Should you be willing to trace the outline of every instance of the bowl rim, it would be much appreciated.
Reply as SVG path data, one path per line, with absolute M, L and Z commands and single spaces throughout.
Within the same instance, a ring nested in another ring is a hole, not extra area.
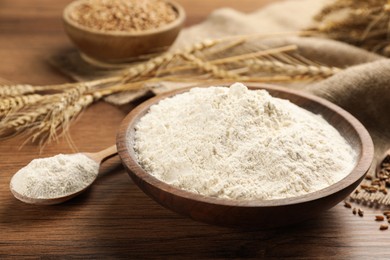
M 265 200 L 258 199 L 250 200 L 235 200 L 205 196 L 187 191 L 168 184 L 158 179 L 145 171 L 138 163 L 130 152 L 129 142 L 127 140 L 132 128 L 142 115 L 147 112 L 152 105 L 157 103 L 162 99 L 186 92 L 195 87 L 208 87 L 211 85 L 196 85 L 168 92 L 154 97 L 142 103 L 136 107 L 125 117 L 120 126 L 117 135 L 117 143 L 118 153 L 125 167 L 132 178 L 137 178 L 160 190 L 182 198 L 209 204 L 214 205 L 234 207 L 273 207 L 286 206 L 315 201 L 341 191 L 362 179 L 371 167 L 374 156 L 374 146 L 370 135 L 366 129 L 358 119 L 345 110 L 331 102 L 320 97 L 302 91 L 289 89 L 273 85 L 258 83 L 250 83 L 245 84 L 249 89 L 256 90 L 261 89 L 282 92 L 313 101 L 340 115 L 356 132 L 360 142 L 361 151 L 360 155 L 356 158 L 356 164 L 349 174 L 339 181 L 331 185 L 320 190 L 299 196 L 279 199 Z M 214 85 L 228 87 L 230 83 Z M 120 141 L 125 139 L 125 142 Z
M 168 31 L 174 28 L 179 27 L 185 22 L 186 14 L 184 8 L 178 3 L 172 0 L 162 0 L 170 5 L 174 8 L 178 15 L 176 19 L 171 22 L 160 27 L 155 28 L 148 30 L 136 32 L 114 31 L 102 31 L 87 27 L 79 24 L 71 19 L 69 15 L 72 9 L 84 2 L 88 2 L 90 0 L 77 0 L 68 4 L 64 9 L 62 15 L 63 21 L 67 24 L 79 30 L 98 35 L 105 36 L 129 37 L 132 36 L 136 37 L 137 36 L 144 36 L 151 35 Z

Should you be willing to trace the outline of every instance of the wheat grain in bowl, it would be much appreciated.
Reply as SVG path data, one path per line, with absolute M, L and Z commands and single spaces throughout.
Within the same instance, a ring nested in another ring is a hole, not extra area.
M 347 112 L 325 100 L 298 92 L 276 87 L 249 88 L 237 83 L 229 87 L 208 87 L 188 89 L 158 97 L 143 104 L 130 113 L 123 123 L 118 138 L 119 153 L 131 177 L 144 192 L 166 207 L 197 220 L 221 225 L 273 227 L 298 222 L 317 215 L 343 199 L 356 187 L 367 171 L 372 160 L 373 152 L 372 141 L 363 126 Z
M 133 0 L 77 0 L 72 2 L 64 9 L 63 16 L 64 26 L 66 33 L 79 50 L 82 56 L 86 61 L 95 65 L 130 62 L 140 58 L 140 56 L 157 54 L 167 50 L 172 44 L 180 31 L 185 19 L 185 11 L 179 4 L 171 0 L 147 0 L 143 1 Z
M 139 32 L 154 29 L 170 23 L 177 19 L 178 14 L 171 4 L 161 0 L 89 0 L 81 3 L 68 14 L 72 20 L 80 25 L 96 30 L 106 32 L 112 31 L 133 32 Z

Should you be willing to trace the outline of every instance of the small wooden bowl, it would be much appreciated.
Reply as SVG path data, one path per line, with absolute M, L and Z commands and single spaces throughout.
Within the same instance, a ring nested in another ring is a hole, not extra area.
M 320 115 L 338 130 L 358 154 L 356 164 L 352 172 L 340 181 L 319 191 L 297 197 L 283 199 L 267 200 L 237 201 L 207 197 L 188 192 L 169 185 L 157 179 L 149 174 L 137 163 L 133 149 L 134 141 L 134 126 L 143 115 L 148 112 L 150 106 L 157 103 L 163 99 L 189 90 L 188 88 L 157 96 L 143 103 L 130 112 L 121 125 L 117 137 L 117 143 L 118 151 L 124 165 L 133 181 L 148 195 L 162 205 L 176 212 L 190 217 L 195 220 L 217 225 L 247 227 L 268 228 L 277 227 L 299 222 L 317 216 L 338 203 L 350 194 L 359 184 L 367 172 L 373 160 L 374 149 L 370 135 L 361 123 L 349 113 L 330 102 L 315 96 L 279 87 L 269 86 L 261 86 L 260 89 L 266 89 L 272 96 L 290 100 L 291 102 L 312 112 Z M 260 87 L 249 87 L 254 90 Z
M 77 23 L 70 18 L 70 12 L 75 8 L 87 0 L 78 0 L 69 4 L 63 11 L 63 21 L 65 30 L 68 36 L 77 47 L 85 58 L 89 61 L 91 60 L 97 63 L 121 63 L 133 60 L 139 56 L 162 52 L 168 49 L 174 41 L 181 29 L 185 19 L 185 11 L 179 4 L 171 0 L 164 0 L 175 9 L 178 15 L 177 19 L 170 23 L 162 26 L 156 29 L 139 32 L 124 32 L 120 31 L 104 32 L 92 29 L 81 25 Z

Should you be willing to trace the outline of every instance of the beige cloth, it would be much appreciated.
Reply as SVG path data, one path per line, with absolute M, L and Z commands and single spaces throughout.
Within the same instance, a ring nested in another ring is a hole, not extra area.
M 331 101 L 336 104 L 347 110 L 361 121 L 369 131 L 374 141 L 377 156 L 381 156 L 385 151 L 390 148 L 390 59 L 384 59 L 379 61 L 371 62 L 352 67 L 330 78 L 318 83 L 306 86 L 306 90 Z
M 306 28 L 311 25 L 313 16 L 321 10 L 323 6 L 331 0 L 288 0 L 271 4 L 261 9 L 248 14 L 240 12 L 230 8 L 224 8 L 218 9 L 211 13 L 207 19 L 201 23 L 186 29 L 181 32 L 172 49 L 177 49 L 195 42 L 198 42 L 207 38 L 214 39 L 232 35 L 251 34 L 257 33 L 260 34 L 269 34 L 292 33 Z
M 331 40 L 284 36 L 270 39 L 265 39 L 260 43 L 270 46 L 280 46 L 293 43 L 299 46 L 299 52 L 307 58 L 312 58 L 328 65 L 337 66 L 347 69 L 334 76 L 323 81 L 301 86 L 304 90 L 327 99 L 346 109 L 360 120 L 369 130 L 375 142 L 377 158 L 385 149 L 390 147 L 390 61 L 380 56 L 349 45 Z M 215 11 L 202 23 L 183 30 L 173 47 L 173 50 L 206 38 L 217 38 L 229 35 L 257 33 L 272 34 L 283 32 L 294 32 L 311 26 L 312 16 L 331 0 L 288 0 L 270 5 L 265 8 L 250 14 L 244 14 L 228 8 L 223 8 Z M 116 103 L 131 101 L 135 96 L 126 94 L 110 97 L 106 100 Z M 70 75 L 79 80 L 88 79 L 88 77 L 68 70 Z M 177 85 L 171 85 L 171 89 L 177 87 Z
M 386 149 L 390 149 L 390 60 L 358 48 L 342 43 L 331 40 L 311 38 L 291 37 L 280 37 L 263 40 L 265 44 L 271 46 L 282 46 L 288 44 L 295 44 L 299 46 L 300 53 L 307 58 L 313 58 L 327 65 L 342 67 L 347 69 L 334 76 L 323 81 L 303 86 L 304 90 L 327 99 L 344 108 L 360 120 L 369 130 L 373 138 L 376 150 L 376 158 L 380 157 Z M 184 46 L 189 43 L 207 38 L 216 38 L 228 35 L 257 33 L 272 34 L 288 32 L 295 32 L 310 27 L 312 23 L 312 17 L 332 0 L 288 0 L 276 3 L 248 15 L 226 8 L 214 11 L 203 23 L 184 30 L 173 47 L 178 48 Z

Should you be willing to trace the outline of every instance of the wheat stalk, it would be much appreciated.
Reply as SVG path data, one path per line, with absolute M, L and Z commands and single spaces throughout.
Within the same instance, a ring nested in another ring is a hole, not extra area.
M 73 100 L 72 99 L 72 103 L 68 103 L 64 109 L 61 105 L 57 105 L 48 115 L 47 123 L 43 123 L 33 130 L 34 133 L 32 135 L 31 140 L 34 141 L 39 139 L 41 146 L 47 141 L 55 140 L 60 136 L 67 132 L 71 122 L 77 118 L 83 110 L 93 103 L 94 99 L 93 95 L 82 95 Z M 75 98 L 77 97 L 75 96 L 72 97 Z
M 304 76 L 325 78 L 333 75 L 342 70 L 335 67 L 330 67 L 319 65 L 314 65 L 292 64 L 286 63 L 276 60 L 266 60 L 252 59 L 245 62 L 247 66 L 251 69 L 264 71 L 275 72 L 280 73 L 281 72 L 291 76 Z
M 0 86 L 0 97 L 11 97 L 34 93 L 34 87 L 30 85 L 2 85 L 4 86 Z
M 388 55 L 390 50 L 390 1 L 382 0 L 355 1 L 349 0 L 338 0 L 323 8 L 324 9 L 314 17 L 319 24 L 314 29 L 317 35 L 322 35 L 331 38 L 349 43 L 382 54 Z
M 123 70 L 122 75 L 122 82 L 127 82 L 136 78 L 149 75 L 159 67 L 168 63 L 172 61 L 176 57 L 186 53 L 189 54 L 206 49 L 217 44 L 219 40 L 206 40 L 199 43 L 193 44 L 195 45 L 189 47 L 182 51 L 178 51 L 174 53 L 166 53 L 160 56 L 153 58 L 147 62 L 132 67 L 128 69 Z
M 32 131 L 33 127 L 39 126 L 45 117 L 52 109 L 52 104 L 48 103 L 38 107 L 32 111 L 26 111 L 22 113 L 15 113 L 6 117 L 0 123 L 0 136 L 2 139 L 11 137 L 15 136 L 24 132 L 29 132 L 26 130 Z
M 194 64 L 196 67 L 206 72 L 210 73 L 217 78 L 219 78 L 223 79 L 224 78 L 229 79 L 238 80 L 241 78 L 239 74 L 222 69 L 219 67 L 208 62 L 204 61 L 199 58 L 198 58 L 192 54 L 182 54 L 182 57 L 187 60 Z
M 148 84 L 161 81 L 182 82 L 211 82 L 217 80 L 261 82 L 290 81 L 330 76 L 339 71 L 339 69 L 308 61 L 297 55 L 298 50 L 297 46 L 292 45 L 270 48 L 256 44 L 251 47 L 247 47 L 262 36 L 251 35 L 213 40 L 206 40 L 176 52 L 166 53 L 146 61 L 115 72 L 113 76 L 87 82 L 81 82 L 42 86 L 20 85 L 0 85 L 0 138 L 6 138 L 21 134 L 26 134 L 27 139 L 42 145 L 67 133 L 70 124 L 81 114 L 83 110 L 101 98 L 120 92 L 141 90 Z
M 38 95 L 39 100 L 42 104 L 42 106 L 33 106 L 38 102 L 31 102 L 25 112 L 18 112 L 6 115 L 0 123 L 0 137 L 4 138 L 9 137 L 22 132 L 28 129 L 31 131 L 37 131 L 37 135 L 40 136 L 45 131 L 50 130 L 48 135 L 53 135 L 52 127 L 52 122 L 59 114 L 63 113 L 77 101 L 83 94 L 91 89 L 90 85 L 84 83 L 78 86 L 80 87 L 70 89 L 60 94 L 47 95 L 45 96 Z M 14 101 L 23 99 L 23 97 L 17 97 L 12 100 Z M 16 107 L 7 107 L 8 111 Z M 36 139 L 33 134 L 33 141 Z M 27 97 L 33 97 L 31 95 Z M 57 128 L 57 125 L 53 126 Z M 24 106 L 26 106 L 25 102 Z

